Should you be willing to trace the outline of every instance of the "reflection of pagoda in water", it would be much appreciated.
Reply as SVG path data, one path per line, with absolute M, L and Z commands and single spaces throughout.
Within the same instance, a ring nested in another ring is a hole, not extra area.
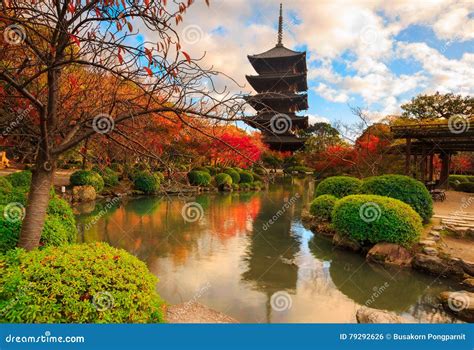
M 282 43 L 282 29 L 283 25 L 282 14 L 282 5 L 280 5 L 280 11 L 278 35 L 278 41 L 275 47 L 265 52 L 255 55 L 249 55 L 248 58 L 258 75 L 245 77 L 258 94 L 246 97 L 247 101 L 257 112 L 256 116 L 248 117 L 246 123 L 262 132 L 264 142 L 268 144 L 273 150 L 288 151 L 295 151 L 303 146 L 305 139 L 297 137 L 296 133 L 297 129 L 306 129 L 308 125 L 308 117 L 296 116 L 297 111 L 308 109 L 307 95 L 303 92 L 307 91 L 307 81 L 306 52 L 298 52 L 285 48 Z
M 268 224 L 269 219 L 282 208 L 283 203 L 277 200 L 270 200 L 262 202 L 262 209 L 253 224 L 254 230 L 250 240 L 250 244 L 246 252 L 245 261 L 248 266 L 247 270 L 242 274 L 242 279 L 248 282 L 257 290 L 266 295 L 267 302 L 266 307 L 266 322 L 270 322 L 272 309 L 270 303 L 271 297 L 274 293 L 284 291 L 291 292 L 296 290 L 298 277 L 298 268 L 294 262 L 296 255 L 300 248 L 300 242 L 298 238 L 291 233 L 291 228 L 293 213 L 293 207 L 288 209 L 276 220 L 271 224 L 269 230 L 264 230 L 263 227 Z M 268 195 L 276 198 L 280 198 L 279 194 L 269 194 Z M 281 188 L 281 191 L 287 191 Z

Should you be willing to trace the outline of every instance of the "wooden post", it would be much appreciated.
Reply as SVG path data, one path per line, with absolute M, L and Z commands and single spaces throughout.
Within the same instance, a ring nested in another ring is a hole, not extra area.
M 424 145 L 422 145 L 422 153 L 420 163 L 420 175 L 421 179 L 420 179 L 424 184 L 426 180 L 426 146 Z
M 429 180 L 431 183 L 434 179 L 434 166 L 433 162 L 434 158 L 434 154 L 432 152 L 429 157 L 429 164 L 428 162 L 429 168 Z
M 441 168 L 440 181 L 440 187 L 443 188 L 448 189 L 449 185 L 448 181 L 450 164 L 450 155 L 446 153 L 441 153 L 442 169 Z
M 407 138 L 406 141 L 406 153 L 405 158 L 406 156 L 405 163 L 405 175 L 410 176 L 410 170 L 411 152 L 411 138 Z

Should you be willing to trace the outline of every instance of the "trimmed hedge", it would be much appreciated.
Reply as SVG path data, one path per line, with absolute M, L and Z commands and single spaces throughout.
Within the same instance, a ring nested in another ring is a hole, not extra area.
M 216 184 L 219 188 L 221 188 L 225 186 L 231 186 L 233 182 L 233 180 L 231 176 L 229 174 L 225 173 L 220 173 L 215 176 L 215 180 Z
M 78 170 L 71 175 L 70 180 L 70 184 L 74 186 L 83 186 L 88 185 L 93 186 L 97 193 L 99 193 L 103 190 L 104 186 L 104 181 L 101 175 L 95 171 L 83 170 Z
M 161 178 L 161 174 L 157 173 L 151 173 L 146 171 L 142 171 L 142 172 L 135 174 L 133 182 L 135 190 L 141 191 L 147 194 L 152 194 L 158 192 L 160 188 Z
M 187 174 L 190 184 L 194 186 L 209 186 L 211 182 L 211 176 L 208 172 L 200 171 L 192 171 Z
M 240 178 L 240 183 L 249 183 L 249 184 L 253 182 L 254 180 L 254 178 L 251 172 L 242 170 L 242 171 L 239 172 Z
M 345 176 L 333 176 L 325 179 L 319 183 L 316 189 L 315 194 L 315 198 L 325 194 L 329 194 L 334 196 L 337 198 L 341 198 L 349 195 L 358 194 L 362 183 L 359 179 L 353 177 Z
M 228 174 L 232 178 L 232 182 L 236 184 L 238 184 L 240 181 L 240 173 L 235 170 L 231 168 L 228 168 L 224 170 L 224 173 Z
M 337 201 L 332 213 L 332 223 L 337 232 L 347 236 L 363 244 L 370 243 L 386 242 L 395 243 L 407 246 L 417 241 L 421 235 L 423 227 L 421 217 L 407 204 L 397 199 L 375 195 L 351 195 Z
M 331 217 L 332 211 L 338 198 L 332 195 L 321 195 L 313 200 L 310 205 L 310 214 L 320 220 L 325 221 L 331 221 Z
M 119 173 L 111 169 L 112 168 L 106 167 L 101 173 L 102 179 L 103 177 L 104 184 L 106 187 L 110 187 L 117 186 L 119 183 Z
M 449 186 L 454 189 L 457 189 L 457 186 L 461 184 L 461 183 L 465 183 L 470 182 L 468 177 L 464 175 L 449 175 L 448 180 Z
M 0 279 L 0 309 L 3 310 L 2 321 L 12 323 L 152 323 L 163 322 L 163 302 L 155 290 L 157 279 L 149 271 L 144 263 L 124 250 L 113 248 L 103 243 L 88 244 L 53 247 L 29 252 L 19 249 L 12 250 L 0 258 L 0 265 L 3 269 Z
M 474 182 L 465 182 L 467 183 L 462 183 L 458 185 L 456 190 L 459 191 L 470 193 L 474 193 Z
M 361 189 L 361 193 L 366 194 L 371 194 L 390 197 L 400 200 L 410 205 L 422 218 L 424 222 L 428 222 L 433 214 L 433 203 L 431 195 L 424 185 L 419 181 L 410 177 L 402 175 L 383 175 L 381 176 L 371 177 L 364 179 Z

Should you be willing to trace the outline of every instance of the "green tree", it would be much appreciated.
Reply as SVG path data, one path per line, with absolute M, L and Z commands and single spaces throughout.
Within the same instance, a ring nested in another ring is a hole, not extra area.
M 468 95 L 464 97 L 460 95 L 455 95 L 451 93 L 443 94 L 437 92 L 432 95 L 419 95 L 415 97 L 408 103 L 401 106 L 403 110 L 403 117 L 425 120 L 426 119 L 434 119 L 443 118 L 447 119 L 453 115 L 461 115 L 466 116 L 471 115 L 474 111 L 474 98 Z

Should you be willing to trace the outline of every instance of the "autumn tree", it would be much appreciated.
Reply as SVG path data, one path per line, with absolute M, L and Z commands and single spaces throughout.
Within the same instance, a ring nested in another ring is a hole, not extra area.
M 238 97 L 230 95 L 227 90 L 215 91 L 213 80 L 217 72 L 201 68 L 198 60 L 194 60 L 183 50 L 176 30 L 192 1 L 167 4 L 166 0 L 36 0 L 1 0 L 0 25 L 3 32 L 0 50 L 0 105 L 2 130 L 9 130 L 2 136 L 16 140 L 15 145 L 34 160 L 33 176 L 19 242 L 20 247 L 30 250 L 38 246 L 47 208 L 50 190 L 59 156 L 89 139 L 103 137 L 139 154 L 154 156 L 160 161 L 159 155 L 152 155 L 130 130 L 143 120 L 159 116 L 173 123 L 177 122 L 199 131 L 198 120 L 205 119 L 220 121 L 236 120 L 241 109 L 237 105 Z
M 448 119 L 452 116 L 456 115 L 463 116 L 471 116 L 474 112 L 474 98 L 470 96 L 466 96 L 456 95 L 452 93 L 443 94 L 437 93 L 430 95 L 424 95 L 422 94 L 415 97 L 408 103 L 402 105 L 403 117 L 408 118 L 412 118 L 421 120 L 440 119 L 438 118 Z

